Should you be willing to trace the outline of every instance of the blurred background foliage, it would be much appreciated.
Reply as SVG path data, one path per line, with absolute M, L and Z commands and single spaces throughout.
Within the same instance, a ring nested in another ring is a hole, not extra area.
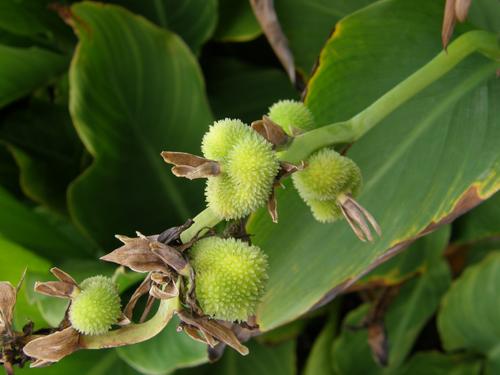
M 203 183 L 175 179 L 158 154 L 165 149 L 199 153 L 200 138 L 214 119 L 237 117 L 248 123 L 261 117 L 272 103 L 282 98 L 304 99 L 320 125 L 350 118 L 436 55 L 441 48 L 439 35 L 445 1 L 425 0 L 274 0 L 276 12 L 293 54 L 297 72 L 306 85 L 303 92 L 292 85 L 268 43 L 247 0 L 114 0 L 103 3 L 44 0 L 0 0 L 0 261 L 0 279 L 17 283 L 26 265 L 29 269 L 16 310 L 17 327 L 32 319 L 38 327 L 57 325 L 66 305 L 32 293 L 33 281 L 50 279 L 48 269 L 55 264 L 80 280 L 96 273 L 112 275 L 115 268 L 96 259 L 118 245 L 113 234 L 154 233 L 179 224 L 203 209 Z M 344 222 L 326 226 L 316 223 L 291 188 L 279 192 L 280 224 L 274 226 L 263 211 L 253 215 L 247 228 L 257 243 L 270 255 L 271 279 L 257 316 L 263 334 L 250 341 L 250 356 L 242 357 L 229 349 L 218 363 L 209 366 L 205 347 L 176 332 L 173 322 L 163 333 L 143 344 L 112 350 L 79 352 L 49 368 L 18 371 L 42 374 L 236 374 L 309 375 L 374 374 L 500 374 L 500 301 L 496 287 L 500 282 L 500 195 L 493 195 L 500 187 L 500 84 L 494 73 L 498 66 L 479 56 L 472 56 L 388 118 L 348 151 L 350 156 L 362 167 L 366 184 L 360 201 L 380 220 L 385 235 L 374 244 L 360 244 Z M 496 0 L 474 0 L 467 23 L 457 27 L 456 35 L 478 28 L 500 34 L 500 3 Z M 117 278 L 125 297 L 138 281 L 137 275 L 124 273 Z M 489 197 L 487 201 L 449 225 L 451 220 Z M 473 205 L 461 207 L 472 190 Z M 408 246 L 405 250 L 384 263 L 387 257 Z

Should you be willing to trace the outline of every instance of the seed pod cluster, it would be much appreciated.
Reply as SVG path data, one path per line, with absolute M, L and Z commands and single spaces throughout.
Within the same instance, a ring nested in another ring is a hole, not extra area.
M 267 257 L 259 247 L 250 245 L 240 240 L 232 238 L 224 239 L 217 237 L 208 237 L 197 242 L 190 251 L 191 263 L 196 273 L 196 282 L 195 291 L 198 302 L 204 313 L 217 319 L 232 321 L 246 321 L 248 317 L 254 314 L 256 306 L 262 296 L 267 278 Z
M 272 105 L 269 109 L 268 117 L 277 124 L 289 135 L 293 135 L 298 131 L 305 131 L 314 128 L 314 117 L 310 111 L 302 102 L 291 100 L 281 100 Z
M 117 323 L 121 315 L 120 298 L 115 284 L 110 278 L 102 276 L 94 276 L 83 281 L 80 286 L 82 291 L 73 298 L 69 313 L 69 318 L 72 325 L 75 329 L 81 333 L 89 335 L 96 335 L 105 333 L 110 330 L 112 325 Z
M 308 159 L 306 168 L 292 175 L 293 182 L 300 195 L 311 209 L 314 217 L 321 222 L 332 222 L 342 217 L 342 212 L 340 207 L 339 198 L 343 195 L 349 194 L 355 197 L 358 193 L 362 183 L 361 172 L 357 165 L 350 159 L 341 155 L 332 149 L 326 148 L 315 153 Z
M 214 123 L 204 137 L 202 143 L 202 151 L 205 157 L 219 163 L 221 172 L 216 176 L 208 177 L 205 194 L 208 205 L 222 219 L 234 219 L 241 218 L 251 213 L 265 204 L 270 194 L 275 177 L 279 169 L 279 162 L 271 144 L 256 132 L 239 120 L 224 119 Z

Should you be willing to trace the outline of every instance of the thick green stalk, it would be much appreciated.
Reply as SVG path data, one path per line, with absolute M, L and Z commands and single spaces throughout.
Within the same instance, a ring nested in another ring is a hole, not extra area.
M 344 143 L 352 143 L 361 137 L 396 109 L 448 72 L 473 52 L 479 52 L 489 58 L 500 62 L 500 48 L 496 35 L 483 31 L 471 31 L 459 37 L 449 46 L 447 51 L 443 51 L 428 63 L 389 91 L 371 105 L 348 121 L 327 125 L 296 137 L 288 149 L 282 153 L 281 159 L 294 163 L 304 160 L 315 150 L 335 144 Z
M 143 323 L 137 324 L 132 323 L 116 330 L 105 333 L 106 334 L 92 336 L 88 335 L 81 335 L 79 343 L 81 349 L 100 349 L 134 344 L 145 341 L 155 336 L 163 330 L 179 307 L 179 298 L 176 297 L 171 299 L 161 300 L 160 304 L 156 313 L 151 319 Z

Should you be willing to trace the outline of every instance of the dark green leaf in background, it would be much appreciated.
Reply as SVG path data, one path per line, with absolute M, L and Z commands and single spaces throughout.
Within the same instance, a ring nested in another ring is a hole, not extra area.
M 487 30 L 494 32 L 500 35 L 500 2 L 497 0 L 473 0 L 471 4 L 469 11 L 468 18 L 473 25 L 481 28 Z
M 444 298 L 438 316 L 438 327 L 444 347 L 450 351 L 466 349 L 482 353 L 491 359 L 489 366 L 498 369 L 500 364 L 498 354 L 500 350 L 500 326 L 497 321 L 500 314 L 500 300 L 498 296 L 498 285 L 500 285 L 500 252 L 494 252 L 479 263 L 468 268 L 454 283 Z
M 274 0 L 275 7 L 279 20 L 284 32 L 288 39 L 294 58 L 296 66 L 306 77 L 309 76 L 314 65 L 322 48 L 327 41 L 329 35 L 334 31 L 335 25 L 339 20 L 357 10 L 362 8 L 367 5 L 374 2 L 373 0 Z
M 69 257 L 87 257 L 96 252 L 96 247 L 94 243 L 84 238 L 75 231 L 71 224 L 49 214 L 39 211 L 20 202 L 0 186 L 0 235 L 15 243 L 35 252 L 39 255 L 53 260 L 62 259 Z
M 436 352 L 421 352 L 412 357 L 412 358 L 407 365 L 400 370 L 400 374 L 411 375 L 465 375 L 473 375 L 481 373 L 481 363 L 478 359 L 472 358 L 462 355 L 446 355 Z
M 0 121 L 0 139 L 6 142 L 18 165 L 21 173 L 21 186 L 25 194 L 38 203 L 43 204 L 62 213 L 66 213 L 66 191 L 69 184 L 81 171 L 83 148 L 74 130 L 67 110 L 64 106 L 51 104 L 41 101 L 35 100 L 20 109 L 16 108 L 4 115 Z
M 0 76 L 0 108 L 9 103 L 50 82 L 65 71 L 68 65 L 68 57 L 37 47 L 22 48 L 0 45 L 0 70 L 2 73 Z
M 250 4 L 248 0 L 218 0 L 218 10 L 219 14 L 218 19 L 218 24 L 214 36 L 214 40 L 225 42 L 242 42 L 249 41 L 256 38 L 263 33 L 256 19 Z
M 469 243 L 496 237 L 500 237 L 500 195 L 498 192 L 488 200 L 480 205 L 455 223 L 455 227 L 457 234 L 455 241 L 461 243 Z
M 398 284 L 420 273 L 426 272 L 430 266 L 441 258 L 450 238 L 450 226 L 446 226 L 436 231 L 419 239 L 412 244 L 402 253 L 382 264 L 362 278 L 355 284 L 354 288 L 363 288 L 364 285 L 375 285 L 388 286 Z
M 202 182 L 182 180 L 173 176 L 160 156 L 161 150 L 169 150 L 199 153 L 200 141 L 212 119 L 205 95 L 202 77 L 194 57 L 178 37 L 119 7 L 92 3 L 81 3 L 73 6 L 80 43 L 73 60 L 70 72 L 70 110 L 74 124 L 85 146 L 95 159 L 92 165 L 72 184 L 69 194 L 70 211 L 75 221 L 90 235 L 107 248 L 117 243 L 112 239 L 115 233 L 132 234 L 136 229 L 147 233 L 159 232 L 173 225 L 178 225 L 201 210 L 203 201 Z
M 298 95 L 283 71 L 275 68 L 261 67 L 242 62 L 235 59 L 213 58 L 205 64 L 204 69 L 207 83 L 209 100 L 216 118 L 239 118 L 247 123 L 260 119 L 266 114 L 270 105 L 281 99 L 298 99 Z
M 152 0 L 148 1 L 126 0 L 108 0 L 107 2 L 121 5 L 135 13 L 142 15 L 159 26 L 174 32 L 178 34 L 191 48 L 196 54 L 200 51 L 201 47 L 212 35 L 215 30 L 217 22 L 217 0 Z
M 4 188 L 10 193 L 15 196 L 19 196 L 21 194 L 21 190 L 19 184 L 19 169 L 16 164 L 15 160 L 4 144 L 0 142 L 0 185 Z

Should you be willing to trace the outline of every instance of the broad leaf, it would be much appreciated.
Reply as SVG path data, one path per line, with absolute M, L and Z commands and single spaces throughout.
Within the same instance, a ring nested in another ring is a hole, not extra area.
M 133 12 L 144 16 L 159 26 L 170 30 L 180 35 L 184 41 L 188 44 L 195 53 L 199 52 L 202 46 L 212 35 L 215 30 L 217 22 L 217 0 L 182 0 L 184 1 L 172 0 L 142 1 L 130 0 L 109 0 L 108 2 L 122 5 Z
M 177 332 L 176 330 L 179 320 L 175 317 L 160 334 L 145 342 L 130 346 L 117 349 L 119 356 L 128 364 L 139 371 L 149 374 L 166 374 L 178 368 L 195 366 L 207 361 L 207 345 L 194 341 L 183 332 Z
M 446 350 L 452 351 L 460 349 L 467 349 L 484 354 L 491 357 L 493 367 L 498 365 L 498 353 L 500 349 L 500 328 L 498 324 L 498 317 L 500 313 L 500 300 L 496 289 L 500 282 L 500 252 L 494 252 L 478 264 L 470 267 L 455 281 L 452 287 L 443 299 L 441 308 L 438 317 L 438 327 L 443 344 Z
M 4 45 L 0 45 L 0 71 L 10 73 L 0 75 L 0 108 L 11 102 L 27 94 L 33 90 L 48 83 L 60 74 L 67 68 L 68 60 L 65 56 L 43 49 L 37 47 L 23 48 L 12 47 Z
M 268 107 L 273 103 L 283 98 L 298 99 L 298 95 L 292 86 L 284 72 L 275 68 L 261 67 L 245 63 L 235 59 L 213 58 L 204 65 L 204 71 L 207 83 L 207 91 L 210 103 L 217 118 L 238 118 L 247 123 L 261 119 L 268 111 Z
M 170 150 L 199 153 L 200 140 L 211 121 L 211 115 L 204 93 L 203 81 L 198 67 L 191 53 L 178 37 L 116 6 L 80 2 L 72 7 L 80 43 L 70 69 L 70 111 L 79 135 L 94 158 L 93 164 L 70 186 L 69 203 L 71 215 L 89 235 L 109 247 L 114 246 L 113 235 L 117 233 L 132 234 L 136 229 L 148 233 L 159 232 L 173 225 L 179 225 L 202 208 L 203 195 L 200 183 L 174 177 L 159 155 L 162 150 Z
M 367 134 L 350 149 L 348 154 L 360 167 L 364 176 L 364 187 L 358 201 L 378 219 L 384 235 L 373 243 L 361 243 L 343 220 L 329 225 L 317 223 L 290 184 L 278 193 L 279 224 L 273 225 L 264 209 L 250 220 L 248 231 L 254 235 L 253 241 L 270 255 L 270 276 L 267 291 L 258 310 L 258 320 L 262 330 L 267 330 L 296 318 L 308 310 L 329 300 L 365 273 L 402 249 L 420 236 L 453 219 L 489 197 L 500 187 L 498 150 L 500 146 L 500 130 L 495 120 L 499 115 L 500 81 L 495 79 L 496 64 L 480 56 L 472 56 L 400 108 Z M 443 4 L 430 0 L 417 2 L 405 0 L 390 0 L 377 3 L 358 12 L 340 22 L 322 53 L 320 65 L 307 88 L 306 103 L 314 114 L 319 125 L 347 119 L 358 113 L 397 83 L 419 68 L 440 51 L 439 37 Z

